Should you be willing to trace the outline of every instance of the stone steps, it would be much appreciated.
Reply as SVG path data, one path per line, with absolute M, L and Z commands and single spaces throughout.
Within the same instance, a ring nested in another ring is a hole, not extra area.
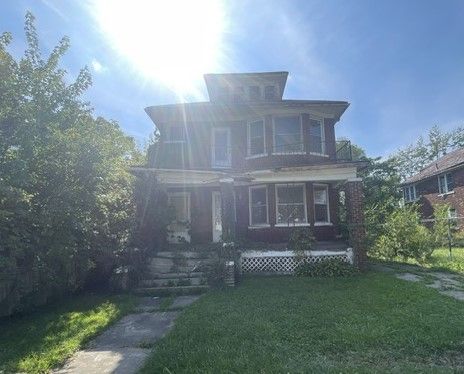
M 139 295 L 150 296 L 157 296 L 180 295 L 189 295 L 200 294 L 206 292 L 210 287 L 207 285 L 198 285 L 196 286 L 186 286 L 164 287 L 144 287 L 135 289 L 134 292 Z
M 141 286 L 146 287 L 165 287 L 182 285 L 189 286 L 196 286 L 206 284 L 206 280 L 202 277 L 168 277 L 164 278 L 145 279 L 141 281 Z

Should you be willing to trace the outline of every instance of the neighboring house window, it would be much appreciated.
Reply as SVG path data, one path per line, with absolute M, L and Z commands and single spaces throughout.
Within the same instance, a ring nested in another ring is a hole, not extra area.
M 234 102 L 242 102 L 244 98 L 244 88 L 241 86 L 237 86 L 239 87 L 235 87 L 234 90 L 233 98 Z
M 267 186 L 253 186 L 255 187 L 250 187 L 249 192 L 250 225 L 253 226 L 268 225 L 268 199 Z
M 167 137 L 166 142 L 169 143 L 180 143 L 185 142 L 185 130 L 183 126 L 171 126 L 167 128 Z
M 318 120 L 310 119 L 309 138 L 309 149 L 310 153 L 325 154 L 324 130 L 323 124 L 323 120 Z
M 250 122 L 247 127 L 248 139 L 248 156 L 252 156 L 261 155 L 265 154 L 265 129 L 263 119 L 258 121 Z
M 168 204 L 173 208 L 174 212 L 174 222 L 179 223 L 188 223 L 190 220 L 190 194 L 187 192 L 173 192 L 168 194 Z
M 439 192 L 440 194 L 447 193 L 453 191 L 454 187 L 453 179 L 451 173 L 447 173 L 439 176 L 438 175 Z
M 213 128 L 212 141 L 212 163 L 213 167 L 218 167 L 225 168 L 231 166 L 231 159 L 230 136 L 230 128 Z
M 307 222 L 306 199 L 305 188 L 305 184 L 288 184 L 284 185 L 276 185 L 276 202 L 277 224 L 294 225 L 302 224 Z
M 405 202 L 412 202 L 416 200 L 416 189 L 415 185 L 410 185 L 403 187 L 403 193 Z
M 449 208 L 448 213 L 448 218 L 453 219 L 458 218 L 456 209 L 452 208 Z
M 274 117 L 274 153 L 299 153 L 303 152 L 302 131 L 302 127 L 301 120 L 300 116 L 289 116 L 287 117 Z
M 257 101 L 261 99 L 261 90 L 259 86 L 250 86 L 249 89 L 249 99 L 252 101 Z
M 314 185 L 314 206 L 315 224 L 325 224 L 330 223 L 329 198 L 328 197 L 328 185 Z
M 265 86 L 264 92 L 264 96 L 265 100 L 266 100 L 270 101 L 275 100 L 276 96 L 275 90 L 275 86 Z

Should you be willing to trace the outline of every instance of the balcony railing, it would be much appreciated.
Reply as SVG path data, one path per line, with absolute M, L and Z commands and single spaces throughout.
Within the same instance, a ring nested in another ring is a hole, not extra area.
M 208 157 L 212 167 L 226 168 L 231 167 L 232 154 L 239 154 L 248 158 L 265 157 L 269 154 L 268 148 L 263 155 L 263 148 L 257 149 L 253 152 L 243 146 L 221 147 L 214 147 L 211 151 L 215 155 L 209 155 L 203 150 L 200 152 L 195 152 L 186 144 L 164 144 L 161 154 L 158 155 L 158 168 L 162 165 L 165 167 L 186 167 L 190 162 L 192 157 L 198 157 L 201 153 L 206 161 Z M 353 160 L 351 142 L 347 140 L 335 141 L 335 150 L 333 142 L 320 142 L 312 141 L 308 143 L 301 142 L 295 143 L 289 143 L 272 147 L 271 152 L 272 155 L 302 155 L 313 155 L 327 157 L 328 159 L 346 162 Z

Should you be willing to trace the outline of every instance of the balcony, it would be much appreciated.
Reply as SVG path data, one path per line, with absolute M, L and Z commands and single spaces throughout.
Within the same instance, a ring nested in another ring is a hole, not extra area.
M 343 140 L 339 141 L 336 141 L 336 159 L 339 161 L 351 162 L 353 159 L 351 143 L 349 140 Z

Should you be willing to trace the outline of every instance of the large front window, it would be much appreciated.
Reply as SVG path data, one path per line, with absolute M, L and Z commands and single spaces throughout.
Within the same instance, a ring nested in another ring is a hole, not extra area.
M 277 224 L 286 225 L 295 225 L 307 223 L 306 200 L 304 184 L 286 184 L 284 185 L 276 185 L 276 216 Z
M 213 128 L 212 145 L 212 163 L 213 167 L 218 167 L 222 168 L 231 166 L 231 159 L 230 136 L 230 128 Z
M 322 121 L 310 119 L 309 138 L 310 143 L 309 148 L 310 153 L 321 154 L 325 154 L 324 134 L 324 130 Z
M 248 123 L 248 156 L 254 156 L 261 155 L 265 154 L 265 138 L 264 121 L 261 120 Z
M 268 224 L 268 203 L 267 186 L 255 186 L 250 188 L 249 192 L 250 210 L 250 226 L 262 226 Z
M 441 175 L 438 177 L 439 191 L 441 194 L 448 193 L 454 190 L 454 185 L 452 176 L 451 172 L 446 174 Z
M 328 185 L 314 185 L 314 208 L 315 224 L 325 224 L 330 223 L 329 201 L 328 194 Z
M 300 116 L 289 116 L 285 117 L 274 117 L 274 153 L 299 153 L 303 152 L 302 126 L 301 123 Z

